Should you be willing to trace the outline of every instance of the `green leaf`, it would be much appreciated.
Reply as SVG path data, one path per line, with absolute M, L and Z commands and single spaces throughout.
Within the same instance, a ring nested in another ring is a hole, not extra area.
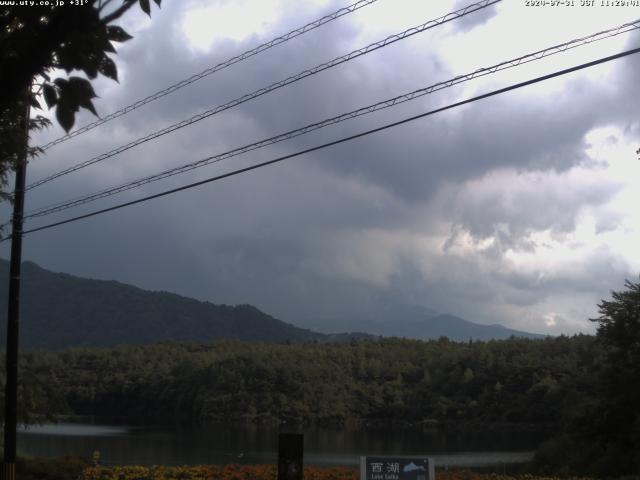
M 80 105 L 84 108 L 90 111 L 97 117 L 99 116 L 91 100 L 84 100 Z
M 40 104 L 34 95 L 33 94 L 29 96 L 29 103 L 32 108 L 40 110 L 41 109 L 41 105 Z
M 78 61 L 78 54 L 71 48 L 66 46 L 60 48 L 57 53 L 58 62 L 67 73 L 71 72 L 79 62 Z
M 151 14 L 150 5 L 149 0 L 139 0 L 139 3 L 141 8 L 146 14 L 150 16 Z
M 88 80 L 78 77 L 70 77 L 67 89 L 71 102 L 77 112 L 79 106 L 91 111 L 94 115 L 98 116 L 91 99 L 96 97 L 96 95 L 91 84 Z
M 128 34 L 125 30 L 118 26 L 107 26 L 107 36 L 109 40 L 119 42 L 124 42 L 129 40 L 133 38 L 132 36 Z
M 94 106 L 92 100 L 96 95 L 90 82 L 84 78 L 76 77 L 71 77 L 67 80 L 63 79 L 57 79 L 53 82 L 59 87 L 56 115 L 60 123 L 67 131 L 73 126 L 75 119 L 75 114 L 81 107 L 91 111 L 94 115 L 98 116 Z
M 154 0 L 154 1 L 157 5 L 159 8 L 161 5 L 161 0 Z
M 97 77 L 99 69 L 100 61 L 96 54 L 92 54 L 82 58 L 80 65 L 80 69 L 84 71 L 90 79 L 94 79 Z
M 72 88 L 75 93 L 81 97 L 94 98 L 97 96 L 95 93 L 91 84 L 89 81 L 83 78 L 74 76 L 69 78 L 68 84 L 68 88 Z
M 48 108 L 52 108 L 57 102 L 58 95 L 54 86 L 46 83 L 43 87 L 43 92 L 44 98 Z
M 65 129 L 66 133 L 70 131 L 74 124 L 75 118 L 75 113 L 72 107 L 66 102 L 61 97 L 61 101 L 58 104 L 56 110 L 56 117 L 61 126 Z
M 110 58 L 105 56 L 102 60 L 99 67 L 99 72 L 103 75 L 116 81 L 118 81 L 117 68 L 114 61 Z
M 29 126 L 29 130 L 42 130 L 52 125 L 51 121 L 47 118 L 41 115 L 37 115 L 37 116 L 30 119 Z
M 106 52 L 112 53 L 116 53 L 116 50 L 109 40 L 105 40 L 104 44 L 103 45 L 103 50 Z

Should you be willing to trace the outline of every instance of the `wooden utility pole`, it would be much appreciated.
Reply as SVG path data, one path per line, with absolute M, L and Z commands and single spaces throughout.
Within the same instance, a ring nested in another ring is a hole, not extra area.
M 8 299 L 7 334 L 6 341 L 6 370 L 4 432 L 4 461 L 1 473 L 0 480 L 15 480 L 17 412 L 18 356 L 21 271 L 22 240 L 25 187 L 28 148 L 30 105 L 29 101 L 30 87 L 24 99 L 25 107 L 21 125 L 24 129 L 24 142 L 20 150 L 17 163 L 15 167 L 15 182 L 13 206 L 10 267 Z

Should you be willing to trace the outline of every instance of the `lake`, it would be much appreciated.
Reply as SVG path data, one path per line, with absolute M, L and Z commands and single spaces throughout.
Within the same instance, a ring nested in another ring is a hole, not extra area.
M 82 423 L 68 422 L 20 428 L 18 434 L 18 448 L 20 453 L 40 457 L 58 457 L 72 455 L 90 458 L 95 450 L 101 453 L 102 465 L 144 464 L 180 465 L 243 463 L 275 463 L 277 459 L 277 440 L 279 431 L 304 433 L 304 461 L 306 465 L 335 465 L 356 466 L 360 455 L 370 454 L 427 455 L 434 457 L 436 464 L 445 467 L 489 467 L 501 472 L 508 469 L 508 465 L 528 460 L 534 450 L 545 437 L 542 432 L 502 429 L 491 431 L 424 431 L 420 429 L 384 429 L 360 430 L 317 428 L 295 430 L 261 426 L 209 426 L 135 425 L 112 422 L 86 420 Z

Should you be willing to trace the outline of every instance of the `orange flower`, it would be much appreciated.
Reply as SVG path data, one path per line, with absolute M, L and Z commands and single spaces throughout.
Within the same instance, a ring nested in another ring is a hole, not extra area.
M 171 467 L 163 466 L 144 467 L 140 466 L 103 467 L 98 465 L 87 467 L 78 480 L 277 480 L 277 467 L 273 465 L 240 465 L 232 464 L 223 466 L 211 465 Z M 449 471 L 437 471 L 437 480 L 561 480 L 556 477 L 538 477 L 530 475 L 519 475 L 515 476 L 494 474 L 480 474 L 465 470 L 453 470 Z M 304 480 L 358 480 L 359 472 L 357 468 L 343 467 L 317 467 L 312 466 L 304 468 Z M 592 480 L 594 479 L 573 477 L 562 480 Z

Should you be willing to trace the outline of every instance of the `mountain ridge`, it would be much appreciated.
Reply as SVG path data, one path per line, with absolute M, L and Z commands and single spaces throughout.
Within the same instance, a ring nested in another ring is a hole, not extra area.
M 365 331 L 370 334 L 385 336 L 393 336 L 424 340 L 446 337 L 455 341 L 505 339 L 512 336 L 536 339 L 546 338 L 545 335 L 511 329 L 497 323 L 489 325 L 474 323 L 457 316 L 418 307 L 405 308 L 398 307 L 393 322 L 386 321 L 386 313 L 382 315 L 373 314 L 351 318 L 316 319 L 304 326 L 323 332 L 329 332 L 341 326 L 354 331 Z
M 319 332 L 279 320 L 251 305 L 219 305 L 164 291 L 151 291 L 113 280 L 95 280 L 47 270 L 30 261 L 25 261 L 22 267 L 23 279 L 21 305 L 21 345 L 26 348 L 60 349 L 69 347 L 110 346 L 121 344 L 144 344 L 165 341 L 183 341 L 204 343 L 220 339 L 284 343 L 329 342 L 348 342 L 355 338 L 375 338 L 379 335 L 424 339 L 446 336 L 453 340 L 504 338 L 510 336 L 543 337 L 505 328 L 477 324 L 447 314 L 435 314 L 432 310 L 411 308 L 406 310 L 415 313 L 426 312 L 424 317 L 412 322 L 414 329 L 402 328 L 395 322 L 388 322 L 386 331 L 367 331 L 367 326 L 376 330 L 376 320 L 360 325 L 342 325 L 341 332 Z M 0 322 L 6 324 L 7 281 L 0 281 Z M 8 261 L 0 259 L 0 280 L 8 277 Z M 4 343 L 5 329 L 0 327 L 0 341 Z
M 250 305 L 219 305 L 190 298 L 169 292 L 150 291 L 112 280 L 95 280 L 49 271 L 32 262 L 24 262 L 23 267 L 21 342 L 26 348 L 64 348 L 72 346 L 109 346 L 119 344 L 143 344 L 166 340 L 205 342 L 223 338 L 247 341 L 287 342 L 323 341 L 324 335 L 280 321 Z M 1 304 L 0 319 L 6 319 L 7 285 L 3 282 L 0 286 Z M 0 275 L 8 276 L 8 263 L 0 260 Z M 4 338 L 4 332 L 0 332 L 0 339 Z

